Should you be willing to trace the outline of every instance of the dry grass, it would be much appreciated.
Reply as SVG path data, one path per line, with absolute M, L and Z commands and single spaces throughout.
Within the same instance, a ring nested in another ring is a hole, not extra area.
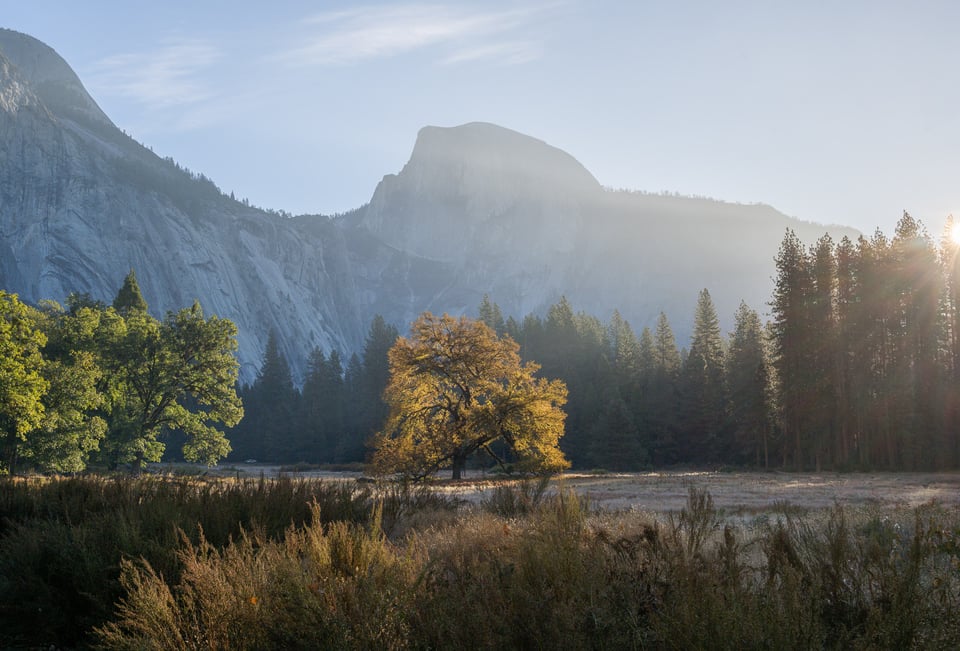
M 2 622 L 5 646 L 81 645 L 94 642 L 105 648 L 173 649 L 296 648 L 412 648 L 894 649 L 960 648 L 960 514 L 956 502 L 890 506 L 878 500 L 816 508 L 774 498 L 768 508 L 722 505 L 712 492 L 687 480 L 684 499 L 675 510 L 600 508 L 569 476 L 561 482 L 507 482 L 455 487 L 475 491 L 472 503 L 451 502 L 445 485 L 439 491 L 394 484 L 376 486 L 300 479 L 211 482 L 179 479 L 107 480 L 95 479 L 0 483 L 4 527 L 0 536 L 0 597 Z M 42 619 L 26 611 L 39 606 L 47 614 Z

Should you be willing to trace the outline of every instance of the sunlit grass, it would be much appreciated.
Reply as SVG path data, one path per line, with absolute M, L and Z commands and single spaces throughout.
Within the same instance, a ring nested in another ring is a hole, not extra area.
M 477 504 L 452 501 L 436 490 L 389 483 L 377 485 L 309 480 L 206 480 L 191 478 L 102 479 L 92 478 L 0 481 L 0 614 L 3 646 L 78 646 L 96 641 L 107 648 L 629 648 L 796 648 L 958 648 L 960 635 L 960 513 L 954 504 L 809 508 L 782 499 L 768 508 L 719 508 L 707 491 L 692 485 L 681 510 L 602 509 L 563 481 L 531 480 L 484 484 Z

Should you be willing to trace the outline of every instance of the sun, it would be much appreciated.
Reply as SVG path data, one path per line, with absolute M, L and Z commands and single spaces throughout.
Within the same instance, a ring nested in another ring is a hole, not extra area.
M 956 245 L 960 245 L 960 222 L 957 222 L 950 228 L 949 235 L 951 242 Z

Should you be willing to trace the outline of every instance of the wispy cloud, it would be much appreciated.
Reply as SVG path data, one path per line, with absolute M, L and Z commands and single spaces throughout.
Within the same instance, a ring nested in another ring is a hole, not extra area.
M 90 78 L 90 85 L 100 94 L 114 94 L 143 104 L 153 108 L 161 108 L 193 104 L 209 99 L 211 95 L 209 83 L 202 76 L 221 56 L 219 49 L 207 43 L 198 41 L 170 41 L 151 51 L 116 55 L 103 59 L 96 65 Z
M 527 33 L 540 9 L 534 8 L 492 10 L 457 8 L 426 4 L 400 5 L 387 5 L 319 14 L 309 17 L 303 24 L 312 33 L 299 45 L 281 54 L 280 59 L 290 64 L 319 66 L 356 63 L 367 60 L 391 57 L 429 48 L 440 48 L 438 59 L 448 64 L 494 58 L 503 63 L 523 63 L 541 56 L 542 45 Z
M 505 65 L 516 65 L 530 62 L 539 58 L 543 55 L 543 48 L 539 43 L 527 42 L 503 42 L 489 45 L 482 45 L 475 47 L 469 47 L 456 51 L 445 59 L 443 63 L 450 65 L 468 62 L 481 61 L 489 61 Z

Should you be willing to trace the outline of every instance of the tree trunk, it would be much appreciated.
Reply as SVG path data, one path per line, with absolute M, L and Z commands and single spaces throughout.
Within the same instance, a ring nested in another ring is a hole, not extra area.
M 462 474 L 464 470 L 467 458 L 466 455 L 455 455 L 452 460 L 452 480 L 459 480 L 462 478 Z

